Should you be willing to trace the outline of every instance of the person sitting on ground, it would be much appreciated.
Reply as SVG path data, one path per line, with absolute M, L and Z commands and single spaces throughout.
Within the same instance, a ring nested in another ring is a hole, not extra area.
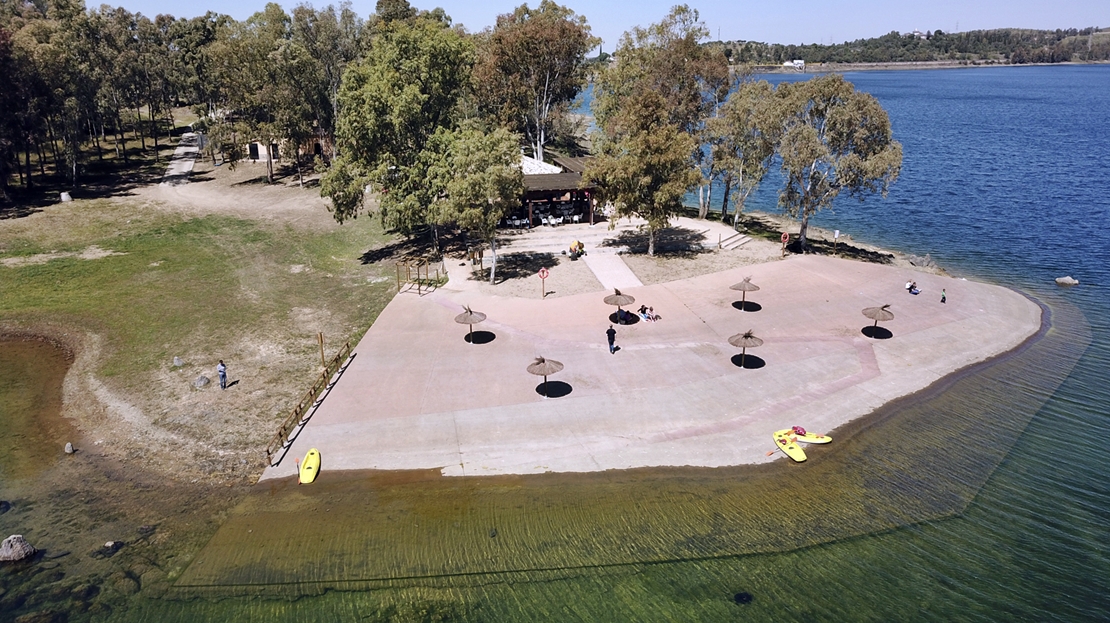
M 653 322 L 659 320 L 661 316 L 655 315 L 653 307 L 648 307 L 647 312 L 647 320 Z
M 912 290 L 914 283 L 911 281 L 907 281 L 905 285 L 905 290 L 906 288 L 907 292 L 912 292 Z
M 909 292 L 914 295 L 919 295 L 920 291 L 917 287 L 916 282 L 911 282 L 911 285 L 909 289 Z
M 648 310 L 646 305 L 641 305 L 638 311 L 639 316 L 645 320 L 650 320 L 648 314 Z

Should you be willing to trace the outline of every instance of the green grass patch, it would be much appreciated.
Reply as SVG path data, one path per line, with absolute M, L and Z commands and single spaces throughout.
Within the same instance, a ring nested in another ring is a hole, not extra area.
M 141 383 L 146 372 L 165 367 L 176 353 L 228 351 L 236 341 L 251 335 L 296 349 L 284 342 L 305 342 L 303 331 L 291 319 L 295 308 L 323 310 L 335 326 L 345 327 L 348 335 L 328 335 L 330 339 L 358 338 L 392 296 L 392 279 L 381 279 L 381 267 L 361 264 L 359 256 L 385 239 L 372 219 L 363 219 L 332 231 L 308 231 L 225 216 L 183 217 L 162 213 L 152 208 L 119 209 L 106 202 L 90 202 L 72 211 L 72 218 L 56 218 L 50 225 L 64 229 L 47 234 L 28 228 L 7 240 L 0 258 L 22 258 L 22 263 L 0 267 L 0 318 L 43 319 L 79 324 L 109 338 L 99 372 L 106 377 L 135 378 L 123 384 Z M 116 254 L 96 259 L 82 259 L 79 254 L 92 245 Z M 42 261 L 47 253 L 63 255 Z

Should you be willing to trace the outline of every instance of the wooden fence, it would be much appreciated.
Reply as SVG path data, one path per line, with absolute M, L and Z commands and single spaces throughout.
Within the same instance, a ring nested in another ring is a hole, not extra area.
M 431 291 L 443 285 L 447 279 L 446 268 L 442 259 L 432 260 L 422 258 L 420 259 L 396 262 L 396 279 L 398 293 L 407 287 L 415 286 L 418 293 L 422 293 L 426 290 Z
M 324 369 L 307 392 L 303 396 L 299 402 L 288 414 L 282 423 L 278 431 L 267 446 L 266 451 L 271 464 L 274 455 L 285 446 L 290 435 L 301 422 L 308 411 L 315 403 L 321 393 L 328 385 L 330 379 L 351 354 L 351 348 L 349 340 L 339 350 L 333 359 L 327 363 Z

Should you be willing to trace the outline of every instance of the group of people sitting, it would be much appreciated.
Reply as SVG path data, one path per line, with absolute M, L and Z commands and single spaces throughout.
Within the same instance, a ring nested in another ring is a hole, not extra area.
M 638 311 L 639 316 L 646 321 L 651 322 L 657 321 L 661 318 L 654 313 L 653 307 L 649 307 L 642 305 L 641 306 Z
M 919 290 L 915 281 L 908 281 L 905 286 L 905 289 L 911 294 L 916 295 L 920 294 L 920 290 Z

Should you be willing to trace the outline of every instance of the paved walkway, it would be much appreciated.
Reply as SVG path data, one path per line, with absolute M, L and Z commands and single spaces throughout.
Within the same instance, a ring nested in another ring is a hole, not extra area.
M 612 254 L 593 253 L 587 255 L 582 258 L 598 280 L 606 290 L 617 289 L 627 289 L 642 286 L 642 283 L 631 270 L 620 255 Z
M 199 148 L 200 138 L 198 134 L 191 132 L 183 133 L 178 145 L 168 165 L 160 185 L 175 186 L 187 183 L 188 177 L 192 170 L 196 159 L 199 154 Z
M 396 295 L 356 347 L 354 359 L 292 445 L 289 456 L 263 474 L 264 479 L 295 475 L 294 457 L 318 447 L 325 470 L 440 468 L 445 475 L 468 475 L 588 471 L 653 466 L 720 466 L 770 461 L 771 431 L 796 424 L 825 433 L 895 398 L 920 390 L 952 371 L 1013 348 L 1038 329 L 1041 309 L 1022 295 L 1002 287 L 830 257 L 800 256 L 664 284 L 631 288 L 628 292 L 663 316 L 660 322 L 617 327 L 618 352 L 610 355 L 604 340 L 611 307 L 602 303 L 605 291 L 546 300 L 491 296 L 472 290 Z M 870 323 L 860 309 L 890 303 L 896 319 L 883 324 L 894 337 L 872 341 L 860 329 Z M 524 370 L 534 357 L 543 355 L 565 363 L 565 369 L 549 379 L 547 399 L 540 394 L 541 381 Z M 742 369 L 727 337 L 751 328 L 765 345 L 748 351 L 748 366 Z M 474 344 L 464 340 L 467 328 L 452 321 L 465 304 L 488 315 Z M 747 297 L 754 311 L 741 311 L 730 285 L 747 276 L 763 289 Z M 911 275 L 923 292 L 912 297 L 902 287 Z M 940 288 L 947 288 L 948 304 L 939 303 Z

